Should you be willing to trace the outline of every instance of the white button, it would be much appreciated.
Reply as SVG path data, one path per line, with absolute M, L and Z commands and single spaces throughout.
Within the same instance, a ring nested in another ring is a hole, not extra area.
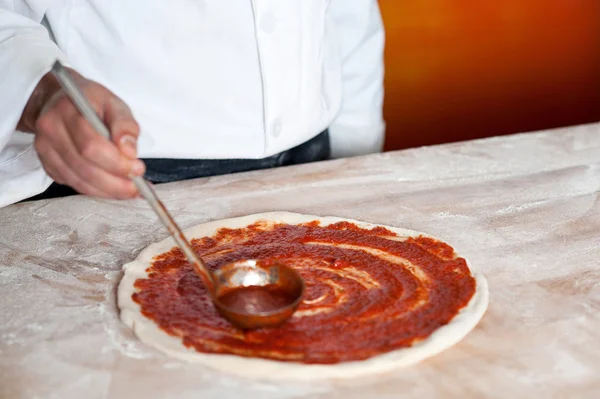
M 324 110 L 328 110 L 331 104 L 330 105 L 330 100 L 328 96 L 324 94 L 323 95 L 321 105 Z
M 282 126 L 280 120 L 275 120 L 272 125 L 271 130 L 271 132 L 272 136 L 276 138 L 277 137 L 281 134 Z
M 277 25 L 277 21 L 275 17 L 272 13 L 266 13 L 262 18 L 260 24 L 261 29 L 266 33 L 273 33 L 275 30 Z

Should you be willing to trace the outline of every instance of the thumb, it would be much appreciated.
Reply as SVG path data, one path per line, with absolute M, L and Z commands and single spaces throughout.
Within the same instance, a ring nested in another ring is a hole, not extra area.
M 115 97 L 111 97 L 106 104 L 104 115 L 105 122 L 110 130 L 112 140 L 117 146 L 123 154 L 129 158 L 137 159 L 137 140 L 139 136 L 139 126 L 132 115 L 130 110 L 125 103 Z

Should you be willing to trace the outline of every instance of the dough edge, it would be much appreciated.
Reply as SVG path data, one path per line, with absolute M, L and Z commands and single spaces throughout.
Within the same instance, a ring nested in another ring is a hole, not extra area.
M 483 275 L 475 271 L 467 260 L 467 264 L 476 282 L 476 290 L 470 301 L 448 324 L 441 327 L 426 339 L 410 347 L 393 351 L 360 361 L 352 361 L 328 365 L 316 364 L 306 364 L 220 354 L 201 353 L 185 347 L 179 339 L 165 333 L 152 321 L 143 316 L 139 305 L 132 300 L 131 296 L 135 291 L 134 284 L 137 279 L 147 277 L 146 270 L 154 256 L 168 251 L 177 244 L 169 237 L 159 242 L 150 245 L 140 253 L 137 259 L 123 266 L 124 274 L 118 288 L 117 297 L 121 321 L 133 330 L 140 341 L 172 357 L 193 363 L 202 364 L 212 369 L 247 378 L 274 380 L 307 380 L 344 379 L 370 376 L 414 364 L 439 353 L 458 343 L 479 323 L 487 308 L 489 297 L 487 281 Z M 342 221 L 353 223 L 363 228 L 385 227 L 403 237 L 425 236 L 435 238 L 430 235 L 412 230 L 336 217 L 325 217 L 287 212 L 268 212 L 207 222 L 184 230 L 186 237 L 196 238 L 213 235 L 217 230 L 224 227 L 235 228 L 245 227 L 259 220 L 266 220 L 291 224 L 298 224 L 318 220 L 325 226 Z

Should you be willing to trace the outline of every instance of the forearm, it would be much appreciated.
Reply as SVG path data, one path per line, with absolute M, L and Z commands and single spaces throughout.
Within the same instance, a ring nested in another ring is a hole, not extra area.
M 36 129 L 36 122 L 44 106 L 61 88 L 59 83 L 52 73 L 48 72 L 41 79 L 32 93 L 22 113 L 18 123 L 16 129 L 23 132 L 35 133 Z M 80 80 L 81 76 L 73 70 L 69 69 L 70 72 L 76 80 Z
M 43 106 L 50 98 L 53 94 L 57 92 L 60 88 L 59 84 L 52 74 L 47 73 L 40 81 L 31 95 L 23 111 L 16 127 L 19 131 L 31 133 L 35 133 L 35 127 L 36 121 Z

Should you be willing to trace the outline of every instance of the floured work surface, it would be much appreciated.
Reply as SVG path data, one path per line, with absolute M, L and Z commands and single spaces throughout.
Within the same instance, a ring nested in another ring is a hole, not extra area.
M 484 274 L 489 282 L 490 302 L 484 318 L 466 338 L 451 349 L 411 367 L 365 379 L 313 383 L 269 382 L 242 379 L 170 358 L 140 343 L 118 317 L 115 292 L 123 264 L 135 259 L 143 248 L 166 237 L 165 231 L 143 201 L 102 201 L 77 197 L 15 205 L 0 210 L 0 398 L 126 398 L 133 397 L 222 398 L 255 397 L 267 398 L 330 397 L 360 398 L 380 396 L 413 398 L 596 397 L 600 387 L 600 262 L 600 199 L 600 127 L 593 125 L 547 132 L 489 139 L 295 167 L 158 186 L 159 193 L 184 228 L 208 221 L 273 210 L 344 217 L 427 232 L 449 243 Z

